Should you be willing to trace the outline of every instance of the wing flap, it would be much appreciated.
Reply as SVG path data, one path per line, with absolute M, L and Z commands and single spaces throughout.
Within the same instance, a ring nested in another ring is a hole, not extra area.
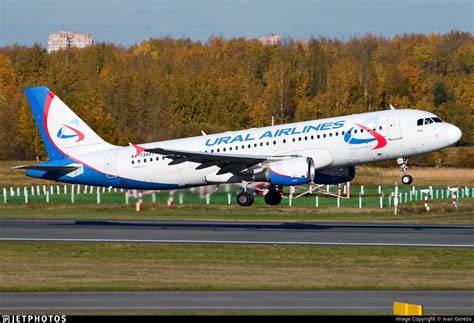
M 220 161 L 225 162 L 237 162 L 242 163 L 246 162 L 255 163 L 261 162 L 269 159 L 269 156 L 257 155 L 247 155 L 225 154 L 219 154 L 202 152 L 190 151 L 179 150 L 160 148 L 146 148 L 145 151 L 167 156 L 168 157 L 174 160 L 181 158 L 184 158 L 183 162 L 188 161 L 200 163 L 215 161 L 216 162 Z

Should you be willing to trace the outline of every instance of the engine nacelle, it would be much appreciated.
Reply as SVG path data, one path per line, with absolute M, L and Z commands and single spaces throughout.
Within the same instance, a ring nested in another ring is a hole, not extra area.
M 287 186 L 300 185 L 306 184 L 312 181 L 316 173 L 313 159 L 309 157 L 299 157 L 295 158 L 287 159 L 270 163 L 266 169 L 262 172 L 255 174 L 253 180 L 256 181 L 262 181 L 269 182 L 273 185 Z
M 356 173 L 355 166 L 349 166 L 347 167 L 339 167 L 331 168 L 321 171 L 316 172 L 314 179 L 314 183 L 319 184 L 338 184 L 348 182 L 354 178 Z

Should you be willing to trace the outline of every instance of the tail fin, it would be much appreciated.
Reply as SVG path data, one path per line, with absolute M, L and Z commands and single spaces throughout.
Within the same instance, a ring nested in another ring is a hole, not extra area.
M 35 87 L 33 88 L 26 88 L 25 92 L 44 143 L 50 160 L 60 159 L 69 156 L 74 156 L 113 148 L 114 146 L 109 144 L 103 140 L 85 123 L 63 102 L 47 87 Z

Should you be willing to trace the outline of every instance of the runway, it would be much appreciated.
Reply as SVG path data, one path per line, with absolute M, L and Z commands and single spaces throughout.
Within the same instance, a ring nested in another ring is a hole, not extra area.
M 148 313 L 171 312 L 269 312 L 332 313 L 374 313 L 389 314 L 393 313 L 393 302 L 397 301 L 423 305 L 424 314 L 474 314 L 474 291 L 207 291 L 203 292 L 193 291 L 162 291 L 160 292 L 52 292 L 30 293 L 0 293 L 0 311 L 5 314 L 23 313 L 27 312 L 32 313 Z
M 333 245 L 378 246 L 433 247 L 459 247 L 470 248 L 474 247 L 474 226 L 452 225 L 403 225 L 381 224 L 324 224 L 302 223 L 264 222 L 232 222 L 136 221 L 66 220 L 0 220 L 0 240 L 7 241 L 50 241 L 105 242 L 162 243 L 216 243 L 239 244 L 277 244 L 300 245 Z

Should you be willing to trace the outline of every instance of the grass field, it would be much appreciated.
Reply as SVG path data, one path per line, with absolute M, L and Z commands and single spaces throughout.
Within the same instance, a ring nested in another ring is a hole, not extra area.
M 474 186 L 474 168 L 445 168 L 423 167 L 409 167 L 409 173 L 414 177 L 414 181 L 413 185 L 421 186 L 425 185 L 446 186 Z M 357 168 L 356 178 L 354 180 L 354 184 L 392 185 L 399 180 L 401 173 L 398 167 L 389 168 L 385 168 L 370 166 L 361 166 Z
M 380 186 L 383 195 L 382 199 L 384 208 L 380 209 L 380 197 L 377 185 L 369 184 L 364 185 L 364 193 L 362 197 L 362 208 L 359 208 L 359 196 L 363 185 L 351 185 L 351 199 L 341 198 L 337 207 L 337 199 L 320 193 L 304 196 L 292 200 L 292 207 L 289 207 L 289 199 L 285 197 L 279 207 L 266 206 L 262 196 L 257 196 L 254 205 L 249 208 L 238 207 L 235 202 L 235 192 L 238 186 L 223 187 L 209 195 L 209 201 L 203 196 L 199 196 L 198 190 L 182 190 L 175 193 L 173 207 L 166 207 L 171 192 L 163 191 L 144 196 L 144 212 L 138 213 L 134 211 L 136 199 L 129 197 L 129 205 L 125 205 L 125 192 L 100 190 L 100 204 L 97 204 L 97 188 L 83 186 L 74 188 L 74 205 L 71 201 L 71 186 L 60 185 L 36 186 L 27 188 L 29 204 L 25 204 L 24 187 L 13 190 L 14 194 L 10 194 L 10 187 L 6 191 L 7 203 L 0 204 L 0 218 L 78 218 L 101 219 L 136 219 L 235 220 L 333 221 L 403 223 L 449 223 L 474 224 L 474 188 L 471 187 L 459 194 L 459 207 L 455 210 L 445 186 L 432 186 L 433 192 L 429 201 L 431 212 L 424 212 L 422 197 L 419 190 L 428 186 L 398 186 L 401 198 L 397 216 L 393 216 L 393 199 L 391 195 L 395 188 L 393 184 Z M 336 193 L 337 187 L 333 185 L 330 189 L 331 193 Z M 305 190 L 298 187 L 295 196 Z M 45 188 L 50 193 L 47 198 L 44 192 Z M 416 195 L 411 194 L 413 188 L 417 189 Z
M 379 247 L 334 247 L 223 245 L 119 244 L 85 243 L 47 243 L 1 242 L 0 255 L 3 260 L 0 281 L 0 291 L 107 290 L 227 290 L 237 289 L 268 290 L 356 289 L 474 289 L 474 249 L 385 248 Z
M 424 212 L 422 204 L 410 204 L 402 205 L 399 213 L 395 216 L 392 209 L 378 209 L 338 208 L 282 207 L 259 206 L 248 208 L 243 208 L 233 205 L 191 205 L 168 207 L 164 204 L 145 204 L 145 210 L 139 213 L 135 211 L 134 206 L 114 205 L 82 205 L 73 207 L 69 204 L 61 205 L 10 205 L 6 207 L 0 207 L 0 218 L 21 219 L 89 219 L 118 220 L 216 220 L 259 221 L 281 221 L 290 222 L 295 221 L 328 222 L 377 223 L 437 224 L 474 224 L 474 198 L 461 200 L 459 209 L 455 211 L 448 200 L 432 202 L 430 213 Z

